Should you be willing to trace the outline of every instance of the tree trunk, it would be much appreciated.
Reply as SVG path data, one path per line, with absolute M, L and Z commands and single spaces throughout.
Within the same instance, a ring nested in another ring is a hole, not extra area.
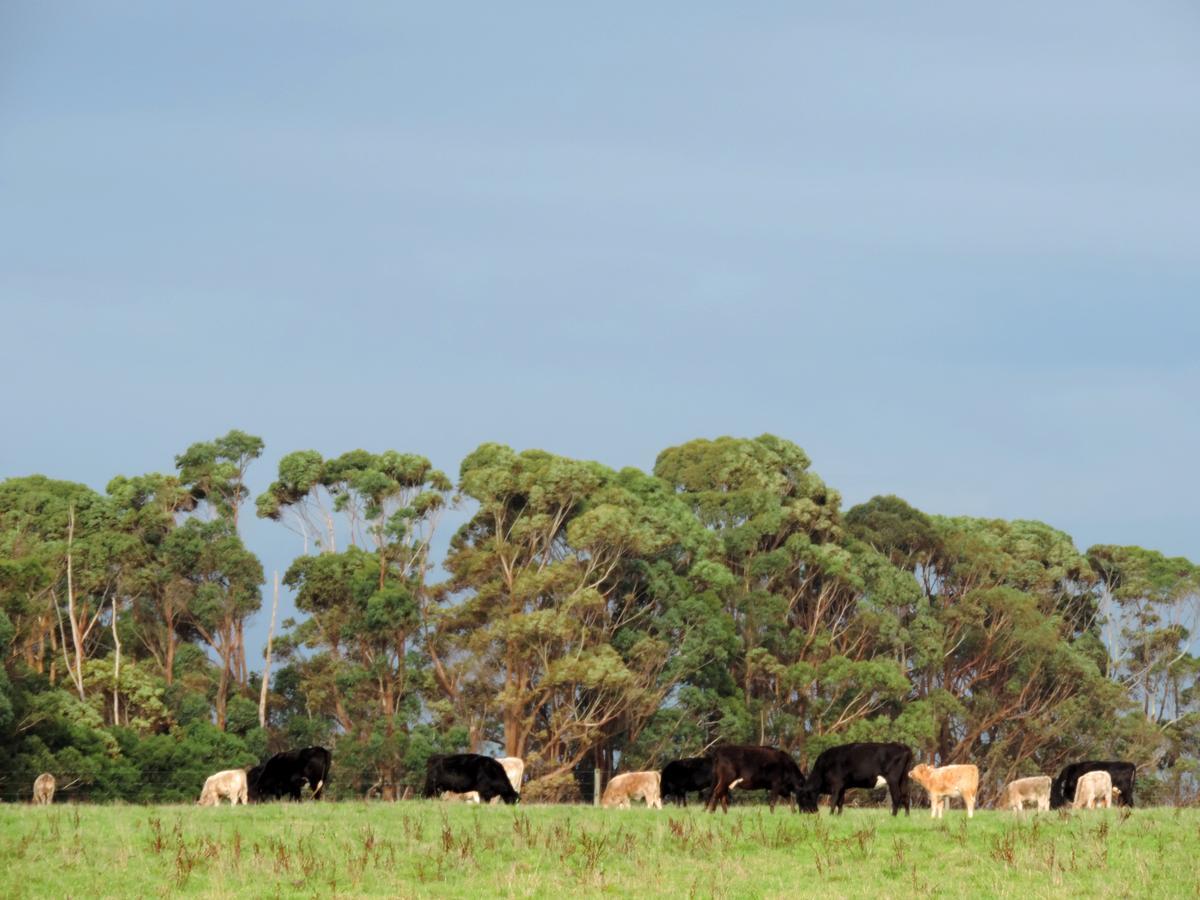
M 259 715 L 260 727 L 266 728 L 266 716 L 273 634 L 276 618 L 279 595 L 279 575 L 276 569 L 273 580 L 273 598 L 271 616 L 266 647 L 264 667 L 261 680 L 259 707 Z
M 69 512 L 68 534 L 66 564 L 67 570 L 68 616 L 70 622 L 75 659 L 74 666 L 70 667 L 72 677 L 81 700 L 86 700 L 85 695 L 82 674 L 83 648 L 83 637 L 78 618 L 75 600 L 75 595 L 73 577 L 73 539 L 75 524 L 74 510 L 72 505 Z
M 114 669 L 113 692 L 113 725 L 120 725 L 119 688 L 121 653 L 121 645 L 118 633 L 118 611 L 117 598 L 114 592 L 112 604 L 112 633 L 114 645 Z

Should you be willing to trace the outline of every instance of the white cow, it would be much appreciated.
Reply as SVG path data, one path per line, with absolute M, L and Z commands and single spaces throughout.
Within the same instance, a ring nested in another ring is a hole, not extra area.
M 56 784 L 54 776 L 49 773 L 42 773 L 35 780 L 33 788 L 33 803 L 36 805 L 48 805 L 52 803 L 53 796 L 55 792 Z
M 246 771 L 243 769 L 223 770 L 208 777 L 205 782 L 198 804 L 202 806 L 218 806 L 222 797 L 227 797 L 233 807 L 240 801 L 245 806 L 248 802 L 248 788 Z
M 1098 800 L 1106 808 L 1111 808 L 1112 798 L 1114 792 L 1110 773 L 1103 770 L 1094 770 L 1081 775 L 1076 784 L 1074 800 L 1072 805 L 1074 809 L 1086 808 L 1094 809 Z
M 1014 780 L 1006 786 L 1001 799 L 1001 808 L 1019 812 L 1023 810 L 1025 801 L 1036 801 L 1038 811 L 1048 811 L 1050 807 L 1051 777 L 1047 776 L 1034 776 Z
M 608 783 L 600 804 L 605 808 L 615 807 L 625 809 L 630 808 L 632 799 L 644 799 L 648 808 L 662 809 L 661 796 L 661 773 L 657 771 L 627 772 L 616 776 Z

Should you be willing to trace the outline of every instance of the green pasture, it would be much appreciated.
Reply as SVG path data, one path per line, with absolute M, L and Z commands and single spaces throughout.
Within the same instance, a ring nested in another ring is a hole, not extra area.
M 149 897 L 183 895 L 223 897 L 463 897 L 504 896 L 574 898 L 599 896 L 794 897 L 1200 897 L 1200 810 L 1149 809 L 1015 815 L 986 809 L 969 821 L 958 807 L 938 823 L 924 809 L 896 819 L 880 809 L 850 809 L 841 817 L 803 815 L 748 805 L 710 816 L 700 808 L 616 811 L 560 806 L 490 807 L 415 801 L 392 804 L 352 802 L 261 805 L 252 807 L 0 805 L 0 895 L 7 897 Z

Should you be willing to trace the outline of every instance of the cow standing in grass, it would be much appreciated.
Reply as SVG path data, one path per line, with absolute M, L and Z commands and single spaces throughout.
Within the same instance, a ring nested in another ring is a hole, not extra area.
M 968 818 L 972 818 L 979 782 L 979 771 L 977 766 L 968 764 L 936 767 L 920 764 L 909 772 L 910 777 L 924 787 L 930 796 L 932 818 L 942 818 L 947 801 L 953 797 L 961 797 L 965 804 Z
M 248 783 L 246 770 L 241 769 L 222 771 L 208 777 L 205 782 L 198 802 L 199 806 L 218 806 L 222 797 L 229 798 L 231 806 L 236 806 L 239 802 L 246 806 L 248 802 Z
M 496 759 L 476 754 L 466 753 L 449 755 L 437 755 L 430 757 L 427 766 L 427 775 L 423 793 L 426 798 L 433 798 L 448 792 L 464 794 L 474 791 L 483 802 L 490 802 L 493 797 L 499 797 L 507 804 L 519 803 L 519 798 L 503 766 Z
M 1050 810 L 1051 780 L 1050 776 L 1033 776 L 1015 780 L 1007 784 L 1001 797 L 1000 808 L 1019 812 L 1023 811 L 1025 802 L 1035 802 L 1039 811 Z
M 907 815 L 910 810 L 908 771 L 911 765 L 912 750 L 902 743 L 859 742 L 828 748 L 818 756 L 805 781 L 805 788 L 800 797 L 800 808 L 807 812 L 816 812 L 820 795 L 830 795 L 831 812 L 842 814 L 844 796 L 847 789 L 874 789 L 881 786 L 888 787 L 892 803 L 892 814 L 896 816 L 902 805 Z
M 1112 798 L 1114 790 L 1111 775 L 1106 770 L 1093 770 L 1080 776 L 1077 781 L 1072 805 L 1074 809 L 1094 809 L 1098 801 L 1104 808 L 1111 808 Z
M 314 800 L 319 799 L 328 780 L 331 766 L 331 752 L 322 747 L 309 747 L 275 754 L 266 763 L 254 767 L 247 773 L 249 796 L 256 801 L 278 799 L 286 795 L 299 802 L 302 798 L 302 788 L 307 784 L 311 791 Z
M 602 807 L 627 809 L 631 807 L 631 800 L 641 799 L 645 801 L 647 808 L 662 809 L 660 788 L 661 774 L 657 771 L 640 771 L 619 774 L 611 779 L 603 794 L 601 802 Z
M 687 793 L 693 791 L 704 793 L 712 790 L 712 759 L 705 757 L 690 757 L 669 762 L 661 771 L 661 798 L 665 801 L 674 798 L 678 804 L 686 807 Z
M 35 780 L 33 787 L 33 801 L 34 805 L 51 805 L 56 787 L 56 782 L 54 776 L 49 773 L 42 773 Z
M 719 803 L 727 813 L 729 804 L 729 791 L 735 787 L 745 790 L 766 789 L 769 793 L 770 810 L 773 814 L 777 799 L 799 800 L 805 785 L 804 774 L 791 756 L 784 751 L 772 747 L 731 745 L 717 748 L 710 754 L 713 764 L 713 788 L 706 809 L 714 811 Z

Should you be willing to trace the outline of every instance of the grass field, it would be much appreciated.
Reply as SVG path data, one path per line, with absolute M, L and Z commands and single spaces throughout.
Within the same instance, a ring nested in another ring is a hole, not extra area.
M 897 897 L 1200 896 L 1200 810 L 1142 809 L 1016 816 L 981 810 L 969 823 L 960 808 L 934 823 L 925 809 L 894 819 L 882 809 L 849 809 L 839 820 L 743 806 L 711 817 L 700 809 L 608 811 L 584 807 L 478 807 L 414 801 L 395 804 L 335 803 L 284 804 L 231 808 L 58 805 L 46 808 L 0 806 L 0 894 L 6 897 L 174 896 L 392 896 L 477 897 L 487 895 L 575 898 L 605 895 L 728 897 Z

